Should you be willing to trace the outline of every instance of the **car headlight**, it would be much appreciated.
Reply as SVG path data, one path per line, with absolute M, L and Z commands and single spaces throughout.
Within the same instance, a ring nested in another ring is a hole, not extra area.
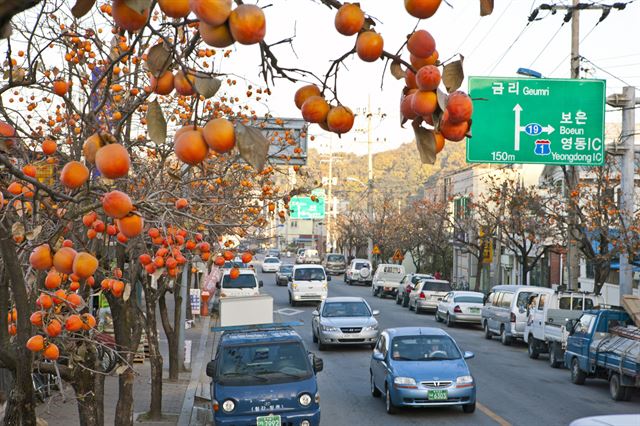
M 337 327 L 322 325 L 321 327 L 322 331 L 327 332 L 336 332 L 340 331 Z
M 294 290 L 298 288 L 298 284 L 294 283 L 292 283 L 292 289 L 294 289 Z
M 311 395 L 305 393 L 299 396 L 299 402 L 302 406 L 306 406 L 305 407 L 311 404 L 312 400 L 312 399 Z
M 375 325 L 367 326 L 366 325 L 363 329 L 363 331 L 373 331 L 378 330 L 378 326 L 376 323 Z
M 467 376 L 461 376 L 456 379 L 456 384 L 469 384 L 474 382 L 473 377 L 469 375 L 465 375 Z
M 394 384 L 399 385 L 403 385 L 408 386 L 406 385 L 411 385 L 415 386 L 417 384 L 416 383 L 415 379 L 408 377 L 395 377 L 394 380 Z
M 323 285 L 323 290 L 327 290 L 328 289 L 328 285 L 329 284 L 325 283 Z
M 222 405 L 223 411 L 228 412 L 232 412 L 235 408 L 235 404 L 232 400 L 228 399 L 224 401 Z

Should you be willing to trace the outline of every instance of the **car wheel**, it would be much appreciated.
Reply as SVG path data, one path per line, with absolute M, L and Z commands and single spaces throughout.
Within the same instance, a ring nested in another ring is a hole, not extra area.
M 376 343 L 373 343 L 369 345 L 372 350 L 375 349 L 376 345 Z
M 618 373 L 613 373 L 609 380 L 609 387 L 611 398 L 615 401 L 622 401 L 626 399 L 628 391 L 627 387 L 622 386 L 620 377 Z
M 454 325 L 454 321 L 451 319 L 449 314 L 447 313 L 446 319 L 446 323 L 447 327 L 453 327 Z
M 507 335 L 506 328 L 503 326 L 502 325 L 500 335 L 501 343 L 506 346 L 512 345 L 511 344 L 511 337 Z
M 409 301 L 408 306 L 408 307 L 410 311 L 414 310 L 414 308 Z
M 315 331 L 312 331 L 312 339 L 313 343 L 318 343 L 318 337 L 316 335 Z
M 571 363 L 571 382 L 578 385 L 584 385 L 586 378 L 586 374 L 580 368 L 578 360 L 575 356 Z
M 402 300 L 401 299 L 399 292 L 397 295 L 396 293 L 396 304 L 400 305 Z
M 377 398 L 381 396 L 381 392 L 380 391 L 375 385 L 373 375 L 370 371 L 370 376 L 371 394 L 372 396 Z
M 469 414 L 474 412 L 476 407 L 476 403 L 474 402 L 475 403 L 462 405 L 462 408 L 463 412 Z
M 549 362 L 551 368 L 558 368 L 563 364 L 562 349 L 558 343 L 551 343 L 549 350 Z
M 318 349 L 319 351 L 323 351 L 326 350 L 327 346 L 324 344 L 322 342 L 319 338 L 318 341 Z
M 492 339 L 493 335 L 490 330 L 488 326 L 488 322 L 485 321 L 484 324 L 484 335 L 485 339 L 490 340 Z
M 420 314 L 420 310 L 417 304 L 417 301 L 414 307 L 414 309 L 415 313 L 419 315 Z
M 436 310 L 435 314 L 435 318 L 436 322 L 441 322 L 443 321 L 439 314 L 438 310 Z
M 386 387 L 385 400 L 385 405 L 386 411 L 387 413 L 392 415 L 397 413 L 398 411 L 396 406 L 395 406 L 391 400 L 390 393 L 388 387 Z
M 536 340 L 533 336 L 529 336 L 528 339 L 528 354 L 529 358 L 534 359 L 538 359 L 540 353 L 539 349 L 539 345 L 537 344 Z

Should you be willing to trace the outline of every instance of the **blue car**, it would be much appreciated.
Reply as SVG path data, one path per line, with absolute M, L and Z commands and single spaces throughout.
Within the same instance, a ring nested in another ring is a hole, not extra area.
M 378 340 L 372 356 L 370 367 L 371 395 L 378 398 L 384 392 L 387 413 L 395 414 L 399 407 L 424 407 L 460 405 L 465 413 L 474 413 L 476 403 L 476 384 L 465 360 L 475 356 L 472 352 L 462 352 L 449 334 L 439 328 L 423 327 L 404 327 L 384 330 Z

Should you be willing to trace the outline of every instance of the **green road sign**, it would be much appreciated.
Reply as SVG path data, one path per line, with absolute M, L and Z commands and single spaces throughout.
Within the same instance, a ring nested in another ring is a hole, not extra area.
M 316 201 L 312 201 L 310 197 L 292 197 L 289 203 L 290 217 L 292 219 L 324 219 L 325 215 L 325 198 L 319 196 Z
M 470 77 L 469 89 L 473 102 L 472 131 L 473 137 L 467 140 L 467 161 L 471 163 L 527 163 L 594 166 L 604 164 L 604 132 L 605 80 L 597 80 Z

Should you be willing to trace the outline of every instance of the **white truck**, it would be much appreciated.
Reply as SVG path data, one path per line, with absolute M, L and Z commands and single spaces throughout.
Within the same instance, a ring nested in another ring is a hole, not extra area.
M 395 298 L 401 281 L 405 274 L 405 270 L 402 265 L 392 264 L 380 264 L 375 273 L 372 282 L 372 295 L 383 298 L 386 294 Z
M 568 334 L 567 323 L 571 320 L 575 320 L 581 316 L 585 310 L 589 310 L 603 303 L 603 298 L 592 293 L 556 291 L 550 289 L 548 292 L 543 292 L 532 298 L 528 306 L 528 318 L 524 334 L 524 340 L 528 346 L 528 354 L 530 358 L 537 359 L 541 353 L 549 353 L 549 363 L 552 368 L 557 368 L 562 365 Z

